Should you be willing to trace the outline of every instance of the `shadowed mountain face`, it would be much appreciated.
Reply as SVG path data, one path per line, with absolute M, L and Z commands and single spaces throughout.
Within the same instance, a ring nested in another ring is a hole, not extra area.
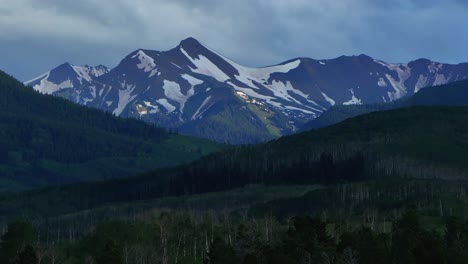
M 62 65 L 26 84 L 41 92 L 57 95 L 77 103 L 105 110 L 121 116 L 137 118 L 188 134 L 231 143 L 254 143 L 293 133 L 305 123 L 316 118 L 333 105 L 353 105 L 390 102 L 415 93 L 424 87 L 443 84 L 454 81 L 468 79 L 468 64 L 448 65 L 421 59 L 405 64 L 392 64 L 373 59 L 365 55 L 353 56 L 320 61 L 307 58 L 298 58 L 273 66 L 258 68 L 244 67 L 223 56 L 192 38 L 188 38 L 169 51 L 136 50 L 122 60 L 119 65 L 110 71 L 102 66 L 97 68 Z

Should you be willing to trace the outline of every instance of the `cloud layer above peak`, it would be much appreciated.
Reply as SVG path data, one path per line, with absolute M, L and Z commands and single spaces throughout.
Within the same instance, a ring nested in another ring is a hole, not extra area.
M 252 66 L 261 66 L 277 63 L 295 57 L 305 56 L 319 59 L 364 53 L 376 58 L 392 62 L 403 62 L 422 57 L 445 62 L 457 62 L 468 61 L 468 55 L 464 50 L 468 45 L 467 22 L 468 5 L 466 1 L 458 0 L 437 1 L 433 0 L 342 0 L 338 1 L 320 0 L 198 0 L 80 0 L 0 0 L 0 49 L 2 56 L 0 68 L 23 80 L 37 75 L 66 61 L 76 64 L 104 64 L 113 67 L 128 53 L 139 48 L 162 50 L 171 49 L 182 39 L 192 36 L 214 49 L 240 63 Z

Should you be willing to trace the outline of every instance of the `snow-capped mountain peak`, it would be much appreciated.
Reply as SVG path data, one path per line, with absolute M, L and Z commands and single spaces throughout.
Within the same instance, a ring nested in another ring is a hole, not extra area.
M 31 86 L 37 91 L 47 94 L 52 94 L 57 92 L 63 89 L 75 88 L 90 82 L 99 77 L 109 72 L 111 70 L 106 67 L 101 65 L 93 67 L 87 65 L 83 66 L 75 66 L 67 62 L 62 64 L 48 72 L 34 79 L 25 82 L 25 85 Z

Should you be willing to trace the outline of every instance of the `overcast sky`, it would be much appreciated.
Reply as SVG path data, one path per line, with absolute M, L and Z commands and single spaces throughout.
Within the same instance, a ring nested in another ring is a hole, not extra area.
M 242 64 L 249 66 L 264 66 L 278 63 L 296 57 L 310 57 L 318 59 L 334 58 L 343 55 L 357 55 L 362 53 L 390 62 L 405 62 L 422 57 L 444 62 L 455 63 L 468 61 L 468 1 L 462 0 L 265 0 L 21 0 L 0 0 L 0 68 L 22 80 L 30 79 L 66 61 L 77 65 L 88 64 L 92 65 L 103 64 L 110 67 L 116 66 L 122 58 L 132 51 L 140 48 L 166 50 L 176 46 L 182 39 L 191 36 L 221 53 Z

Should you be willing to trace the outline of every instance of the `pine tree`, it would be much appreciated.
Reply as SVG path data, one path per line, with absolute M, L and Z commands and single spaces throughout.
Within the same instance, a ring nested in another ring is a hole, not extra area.
M 96 259 L 96 263 L 99 264 L 120 264 L 124 263 L 122 261 L 121 252 L 115 241 L 108 241 L 105 246 L 103 250 L 97 254 Z
M 16 264 L 37 264 L 38 262 L 38 258 L 36 253 L 34 249 L 31 245 L 27 245 L 19 254 L 16 261 Z
M 10 263 L 14 263 L 14 260 L 18 254 L 24 247 L 25 245 L 30 244 L 34 241 L 35 237 L 35 229 L 30 223 L 26 222 L 13 222 L 8 225 L 8 229 L 6 233 L 1 237 L 0 248 L 0 263 L 4 264 Z
M 215 238 L 210 247 L 210 251 L 208 252 L 207 257 L 206 264 L 235 264 L 239 263 L 238 259 L 232 246 L 229 245 L 221 239 L 219 238 Z

